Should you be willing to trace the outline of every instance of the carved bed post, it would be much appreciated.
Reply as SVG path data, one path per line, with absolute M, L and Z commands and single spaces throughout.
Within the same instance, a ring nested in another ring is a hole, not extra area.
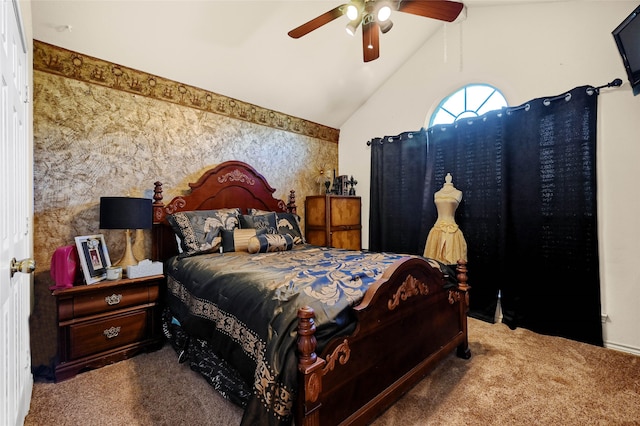
M 468 359 L 472 356 L 468 344 L 468 333 L 466 317 L 469 307 L 469 291 L 471 287 L 467 284 L 468 279 L 467 272 L 467 262 L 461 259 L 457 261 L 456 272 L 456 278 L 458 282 L 458 293 L 460 296 L 460 320 L 461 320 L 465 337 L 464 342 L 457 347 L 457 356 L 464 359 Z
M 153 222 L 159 222 L 163 220 L 164 216 L 164 212 L 163 193 L 163 186 L 162 182 L 156 181 L 154 184 L 154 193 L 153 200 L 154 198 L 153 207 Z
M 322 370 L 326 362 L 315 354 L 316 344 L 316 339 L 314 335 L 316 329 L 314 321 L 314 310 L 308 306 L 298 309 L 298 327 L 297 332 L 298 364 L 299 380 L 301 392 L 298 396 L 296 416 L 296 424 L 302 426 L 319 426 L 319 409 L 321 405 L 318 398 L 322 390 Z
M 289 197 L 288 196 L 287 211 L 290 213 L 297 214 L 297 208 L 295 198 L 295 190 L 290 190 Z
M 461 259 L 457 261 L 456 271 L 457 273 L 456 278 L 458 282 L 458 287 L 462 290 L 466 291 L 471 287 L 467 283 L 468 279 L 467 274 L 468 270 L 467 269 L 467 262 Z
M 159 223 L 163 221 L 165 216 L 163 198 L 163 193 L 162 182 L 156 181 L 154 184 L 154 195 L 153 197 L 154 201 L 152 207 L 153 213 L 153 220 L 152 231 L 154 244 L 152 244 L 152 260 L 163 260 L 161 251 L 162 247 L 161 243 L 162 239 L 160 226 Z

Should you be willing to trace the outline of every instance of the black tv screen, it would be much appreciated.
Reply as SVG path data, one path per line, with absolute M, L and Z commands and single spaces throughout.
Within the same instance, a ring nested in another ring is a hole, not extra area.
M 640 5 L 612 32 L 612 33 L 623 61 L 634 95 L 640 94 Z

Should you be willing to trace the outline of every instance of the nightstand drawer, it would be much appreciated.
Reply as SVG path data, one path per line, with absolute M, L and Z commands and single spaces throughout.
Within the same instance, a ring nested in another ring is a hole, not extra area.
M 106 288 L 93 292 L 85 294 L 79 294 L 70 299 L 62 301 L 59 311 L 59 321 L 63 321 L 81 317 L 97 313 L 101 313 L 133 306 L 149 303 L 156 300 L 150 300 L 149 288 L 146 286 L 122 288 Z
M 142 340 L 145 336 L 148 311 L 144 310 L 130 313 L 94 321 L 89 321 L 69 326 L 69 354 L 71 359 L 75 359 L 103 351 L 119 347 Z

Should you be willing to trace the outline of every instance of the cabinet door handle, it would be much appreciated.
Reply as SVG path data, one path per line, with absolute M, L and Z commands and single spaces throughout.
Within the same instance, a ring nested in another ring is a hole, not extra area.
M 103 333 L 106 337 L 107 339 L 111 339 L 116 337 L 118 336 L 121 329 L 121 327 L 111 327 L 109 328 L 104 330 Z
M 111 296 L 107 296 L 105 297 L 105 301 L 108 305 L 113 306 L 111 305 L 116 305 L 120 303 L 122 299 L 122 295 L 120 294 L 112 294 Z

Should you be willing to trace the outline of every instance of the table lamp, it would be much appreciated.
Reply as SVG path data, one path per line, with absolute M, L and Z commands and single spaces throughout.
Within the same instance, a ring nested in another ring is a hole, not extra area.
M 145 198 L 121 197 L 100 197 L 100 229 L 122 229 L 126 230 L 125 239 L 125 251 L 121 259 L 112 266 L 121 266 L 125 272 L 128 266 L 138 265 L 138 261 L 133 254 L 131 240 L 131 230 L 144 229 L 148 229 L 152 227 L 152 200 Z

